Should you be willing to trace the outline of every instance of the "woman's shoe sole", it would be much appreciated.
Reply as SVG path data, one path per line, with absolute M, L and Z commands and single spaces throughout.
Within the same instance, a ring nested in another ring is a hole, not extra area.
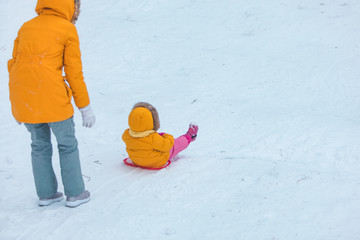
M 67 201 L 65 205 L 65 206 L 70 208 L 74 208 L 82 204 L 86 203 L 90 201 L 90 197 L 85 199 L 84 199 L 71 202 Z

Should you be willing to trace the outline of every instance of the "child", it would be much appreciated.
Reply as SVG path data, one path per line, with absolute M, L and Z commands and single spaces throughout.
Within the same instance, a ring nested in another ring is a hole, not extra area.
M 172 135 L 164 133 L 156 133 L 160 126 L 159 117 L 156 109 L 151 104 L 143 102 L 135 104 L 129 116 L 128 121 L 130 129 L 125 130 L 122 138 L 126 145 L 126 150 L 132 162 L 138 166 L 152 168 L 158 168 L 164 166 L 168 161 L 176 156 L 180 152 L 188 147 L 189 143 L 195 140 L 198 132 L 198 126 L 194 124 L 190 124 L 189 128 L 186 134 L 174 139 Z
M 63 185 L 67 197 L 66 206 L 75 207 L 90 200 L 90 193 L 85 189 L 81 171 L 77 139 L 76 140 L 73 118 L 74 111 L 71 102 L 72 96 L 82 115 L 83 126 L 92 127 L 95 122 L 95 116 L 90 106 L 90 102 L 86 86 L 83 77 L 78 35 L 74 25 L 80 12 L 80 0 L 38 0 L 36 10 L 38 16 L 24 24 L 19 31 L 14 44 L 13 59 L 8 61 L 10 99 L 14 118 L 19 124 L 24 123 L 27 129 L 31 134 L 32 162 L 33 172 L 37 194 L 39 198 L 38 206 L 46 206 L 63 199 L 63 194 L 57 191 L 58 186 L 52 163 L 52 146 L 50 137 L 52 131 L 57 139 Z M 66 78 L 61 77 L 64 68 Z

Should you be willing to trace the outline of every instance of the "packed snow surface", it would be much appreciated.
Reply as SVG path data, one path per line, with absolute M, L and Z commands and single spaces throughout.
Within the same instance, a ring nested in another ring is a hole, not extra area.
M 74 209 L 65 208 L 63 201 L 48 207 L 38 207 L 31 166 L 30 151 L 30 136 L 23 125 L 18 126 L 11 115 L 8 88 L 7 60 L 11 58 L 14 40 L 21 25 L 35 16 L 36 0 L 11 1 L 0 0 L 0 14 L 2 21 L 0 28 L 0 105 L 2 112 L 0 120 L 0 240 L 141 239 L 184 239 L 313 240 L 355 240 L 360 238 L 360 0 L 257 0 L 176 0 L 137 0 L 82 1 L 81 13 L 77 26 L 81 44 L 84 74 L 97 120 L 96 125 L 90 129 L 81 127 L 81 116 L 77 110 L 74 115 L 85 184 L 93 196 L 90 202 Z M 140 101 L 151 102 L 159 111 L 162 131 L 178 136 L 185 133 L 190 122 L 196 122 L 199 126 L 198 138 L 167 168 L 156 172 L 126 166 L 121 162 L 127 155 L 121 137 L 127 126 L 127 117 L 133 105 Z M 62 192 L 58 157 L 54 140 L 54 164 Z

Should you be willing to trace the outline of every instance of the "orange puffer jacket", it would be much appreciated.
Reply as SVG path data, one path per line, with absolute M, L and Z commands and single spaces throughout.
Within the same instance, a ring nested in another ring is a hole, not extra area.
M 168 134 L 160 135 L 155 131 L 153 130 L 154 126 L 151 112 L 148 109 L 141 107 L 133 109 L 128 118 L 130 129 L 125 130 L 122 138 L 126 145 L 126 150 L 132 162 L 139 166 L 148 167 L 159 167 L 164 166 L 167 162 L 169 158 L 170 154 L 170 150 L 174 144 L 174 139 L 172 135 Z
M 13 55 L 13 59 L 8 60 L 10 101 L 11 101 L 13 115 L 17 121 L 27 123 L 43 123 L 61 121 L 70 118 L 74 112 L 71 101 L 73 95 L 76 106 L 80 108 L 86 107 L 90 102 L 85 82 L 83 78 L 81 56 L 77 31 L 75 27 L 71 22 L 75 9 L 74 0 L 38 0 L 36 8 L 38 16 L 24 24 L 20 29 L 14 44 Z M 61 75 L 64 68 L 67 84 Z

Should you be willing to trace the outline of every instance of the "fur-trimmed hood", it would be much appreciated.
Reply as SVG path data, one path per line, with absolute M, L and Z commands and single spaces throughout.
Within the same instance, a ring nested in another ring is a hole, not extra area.
M 142 132 L 146 131 L 151 130 L 157 131 L 160 127 L 160 123 L 158 113 L 155 107 L 148 103 L 144 102 L 139 102 L 134 105 L 132 110 L 129 116 L 129 125 L 131 130 L 137 132 Z
M 62 17 L 72 22 L 75 20 L 75 23 L 79 15 L 80 11 L 81 0 L 55 0 L 57 1 L 51 0 L 38 0 L 35 11 L 38 15 L 43 14 L 50 14 Z
M 69 21 L 71 21 L 73 17 L 75 10 L 75 0 L 38 0 L 37 3 L 36 8 L 35 10 L 38 15 L 44 14 L 53 15 L 59 16 L 68 20 Z

